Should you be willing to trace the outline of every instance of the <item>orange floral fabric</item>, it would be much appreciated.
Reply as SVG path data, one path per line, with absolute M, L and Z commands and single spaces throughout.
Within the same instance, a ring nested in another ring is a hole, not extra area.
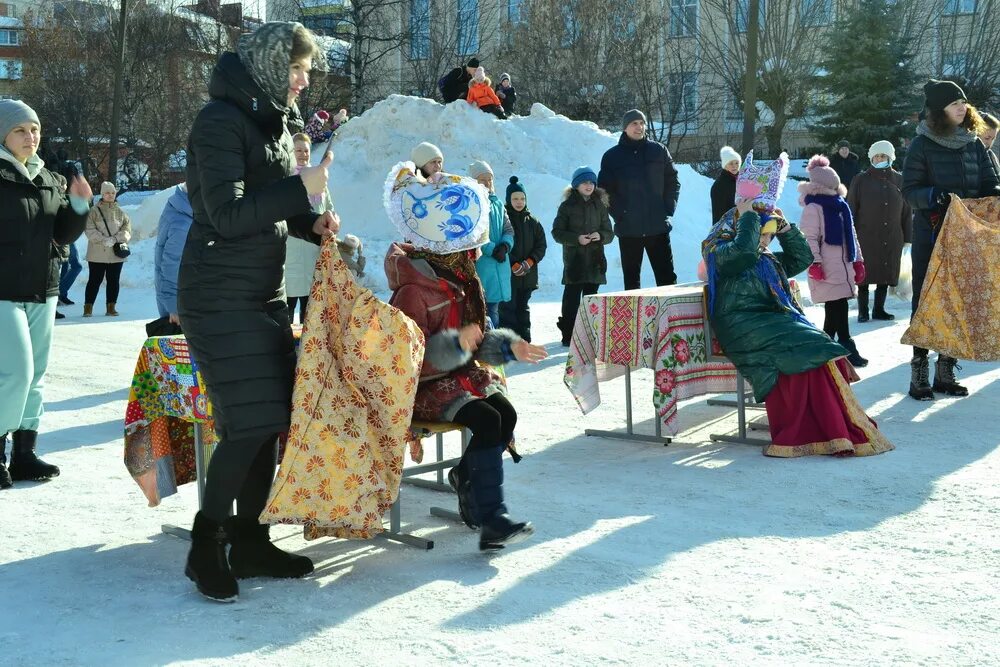
M 1000 361 L 1000 198 L 991 197 L 971 200 L 953 198 L 932 254 L 923 286 L 918 308 L 901 340 L 905 344 L 926 348 L 960 359 L 979 361 Z
M 289 441 L 260 522 L 303 524 L 306 540 L 324 536 L 368 539 L 383 531 L 382 516 L 397 498 L 424 348 L 423 336 L 416 324 L 400 311 L 378 300 L 371 292 L 357 284 L 331 241 L 325 242 L 317 264 L 296 371 Z

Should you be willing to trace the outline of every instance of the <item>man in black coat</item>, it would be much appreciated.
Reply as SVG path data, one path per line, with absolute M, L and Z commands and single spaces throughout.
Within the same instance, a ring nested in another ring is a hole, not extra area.
M 625 288 L 629 290 L 639 288 L 643 251 L 648 256 L 658 286 L 675 284 L 676 280 L 670 243 L 671 218 L 675 211 L 680 189 L 678 175 L 669 152 L 665 146 L 648 138 L 646 134 L 646 116 L 635 108 L 623 116 L 623 132 L 617 145 L 606 152 L 602 159 L 598 185 L 607 191 L 610 197 L 610 213 L 615 223 L 614 232 L 619 241 Z
M 837 173 L 840 178 L 842 184 L 849 189 L 852 179 L 859 174 L 861 170 L 859 156 L 851 151 L 850 143 L 846 140 L 841 140 L 838 144 L 838 150 L 830 159 L 830 165 Z
M 473 57 L 467 63 L 464 67 L 456 67 L 439 80 L 439 89 L 445 104 L 461 99 L 465 100 L 468 94 L 469 84 L 476 70 L 480 65 L 479 58 Z

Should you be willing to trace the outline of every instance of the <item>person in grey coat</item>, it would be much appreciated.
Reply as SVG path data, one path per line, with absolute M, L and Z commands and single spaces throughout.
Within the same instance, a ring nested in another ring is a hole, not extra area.
M 187 182 L 194 218 L 184 249 L 178 283 L 178 312 L 195 363 L 207 388 L 219 441 L 208 467 L 202 507 L 195 517 L 186 573 L 205 597 L 232 602 L 238 595 L 237 577 L 301 577 L 314 569 L 308 558 L 287 553 L 270 543 L 268 527 L 259 523 L 275 473 L 275 447 L 278 435 L 290 429 L 295 347 L 283 286 L 284 247 L 289 234 L 318 243 L 339 229 L 339 221 L 331 212 L 317 216 L 308 197 L 324 191 L 332 155 L 294 175 L 292 135 L 304 126 L 295 101 L 308 84 L 313 59 L 322 57 L 314 36 L 299 23 L 271 22 L 240 38 L 237 53 L 222 54 L 209 81 L 209 101 L 195 119 L 188 142 Z M 235 499 L 236 516 L 228 517 Z

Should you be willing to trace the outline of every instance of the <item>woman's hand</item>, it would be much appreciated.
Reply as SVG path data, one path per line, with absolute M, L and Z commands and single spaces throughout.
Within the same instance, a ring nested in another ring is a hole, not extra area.
M 178 326 L 181 324 L 179 316 L 177 313 L 170 313 L 169 316 L 169 322 L 174 324 Z
M 323 237 L 336 235 L 340 228 L 340 218 L 338 214 L 328 211 L 317 218 L 313 226 L 312 232 Z
M 323 193 L 326 189 L 328 178 L 328 169 L 333 160 L 333 156 L 332 152 L 327 152 L 324 156 L 320 164 L 316 166 L 305 167 L 300 171 L 299 175 L 303 182 L 309 195 L 317 195 Z
M 483 338 L 483 331 L 478 325 L 470 324 L 462 328 L 459 332 L 459 343 L 463 351 L 472 352 L 477 349 Z
M 594 242 L 598 242 L 601 241 L 601 233 L 596 231 L 589 234 L 589 238 Z
M 591 244 L 592 240 L 591 236 L 589 234 L 585 235 L 578 235 L 578 241 L 581 246 L 585 246 Z
M 523 340 L 521 340 L 512 344 L 511 347 L 516 359 L 519 361 L 536 364 L 549 356 L 543 347 L 531 344 Z
M 92 190 L 88 182 L 80 176 L 74 176 L 69 187 L 69 194 L 85 199 L 91 200 L 93 196 Z

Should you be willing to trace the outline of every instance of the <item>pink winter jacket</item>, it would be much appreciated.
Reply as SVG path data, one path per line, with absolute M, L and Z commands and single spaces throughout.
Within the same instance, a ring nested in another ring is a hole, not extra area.
M 813 253 L 814 261 L 822 264 L 825 280 L 819 281 L 809 277 L 808 282 L 811 299 L 815 304 L 856 296 L 855 285 L 855 272 L 845 246 L 830 245 L 824 242 L 825 223 L 822 207 L 817 204 L 805 204 L 805 196 L 810 195 L 830 195 L 843 194 L 807 181 L 799 186 L 800 202 L 804 207 L 799 227 L 805 236 Z M 856 230 L 853 235 L 855 240 L 856 261 L 863 261 L 861 250 L 857 242 Z

